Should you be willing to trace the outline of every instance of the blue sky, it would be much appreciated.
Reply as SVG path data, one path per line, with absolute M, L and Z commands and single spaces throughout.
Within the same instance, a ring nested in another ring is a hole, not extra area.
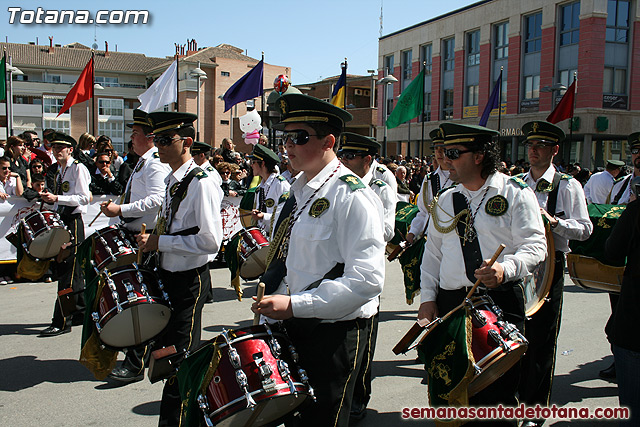
M 91 47 L 95 36 L 100 50 L 104 49 L 105 40 L 109 42 L 110 49 L 138 53 L 160 57 L 171 55 L 175 52 L 174 43 L 185 44 L 187 39 L 196 39 L 199 47 L 214 46 L 224 42 L 244 49 L 249 56 L 260 58 L 261 52 L 265 51 L 265 61 L 272 64 L 291 67 L 293 84 L 309 83 L 340 73 L 340 64 L 347 56 L 350 74 L 366 74 L 367 69 L 376 69 L 381 3 L 383 7 L 383 35 L 387 34 L 473 3 L 469 0 L 382 0 L 327 0 L 323 1 L 285 0 L 270 1 L 248 0 L 135 1 L 58 1 L 8 0 L 0 14 L 0 33 L 2 40 L 16 43 L 39 42 L 42 46 L 49 43 L 48 36 L 53 36 L 56 44 L 81 43 Z M 99 10 L 149 10 L 150 23 L 131 25 L 103 24 L 97 27 L 89 24 L 9 24 L 9 7 L 19 7 L 23 10 L 36 10 L 39 6 L 46 10 L 88 10 L 93 13 Z

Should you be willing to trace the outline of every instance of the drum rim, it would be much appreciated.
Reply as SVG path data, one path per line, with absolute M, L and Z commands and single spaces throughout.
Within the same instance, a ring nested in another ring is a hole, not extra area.
M 137 297 L 134 302 L 130 302 L 128 299 L 119 304 L 122 309 L 119 313 L 123 312 L 128 309 L 135 307 L 135 306 L 143 304 L 143 303 L 138 302 L 142 299 L 147 299 L 151 297 L 156 298 L 162 301 L 165 300 L 161 297 L 157 297 L 150 295 L 144 297 Z M 109 315 L 115 310 L 117 310 L 118 304 L 107 311 L 97 322 L 100 323 L 100 327 L 103 329 L 106 324 L 102 324 L 103 319 L 108 316 L 110 318 L 107 321 L 114 317 Z M 148 304 L 159 304 L 171 310 L 169 306 L 161 302 L 148 302 Z

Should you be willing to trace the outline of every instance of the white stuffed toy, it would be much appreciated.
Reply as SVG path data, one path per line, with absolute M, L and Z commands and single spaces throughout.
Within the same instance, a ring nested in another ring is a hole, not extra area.
M 253 110 L 239 118 L 240 125 L 240 129 L 244 132 L 242 136 L 247 144 L 255 145 L 259 142 L 260 134 L 259 132 L 262 128 L 261 123 L 261 118 L 257 110 Z

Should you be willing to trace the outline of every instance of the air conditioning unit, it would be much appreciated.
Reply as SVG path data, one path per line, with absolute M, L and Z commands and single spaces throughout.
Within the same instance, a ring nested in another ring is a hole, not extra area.
M 355 92 L 355 95 L 363 95 L 363 91 L 362 89 L 358 89 L 356 88 L 354 92 Z
M 360 89 L 356 88 L 354 91 L 355 95 L 360 96 L 369 96 L 370 94 L 370 90 L 368 89 Z

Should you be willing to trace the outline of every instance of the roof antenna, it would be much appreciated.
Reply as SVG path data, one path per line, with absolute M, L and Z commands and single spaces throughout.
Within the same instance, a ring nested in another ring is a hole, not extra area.
M 99 46 L 98 47 L 97 40 L 97 28 L 98 24 L 96 23 L 94 23 L 94 42 L 92 45 L 93 50 L 97 50 Z
M 380 24 L 379 35 L 381 39 L 382 38 L 383 30 L 383 0 L 381 0 L 380 19 L 379 18 Z

